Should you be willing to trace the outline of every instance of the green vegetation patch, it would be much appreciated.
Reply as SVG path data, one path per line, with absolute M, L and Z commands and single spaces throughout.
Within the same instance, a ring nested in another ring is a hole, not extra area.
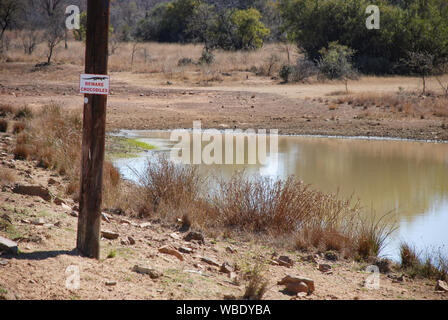
M 106 140 L 106 157 L 108 160 L 122 158 L 137 158 L 139 153 L 155 149 L 155 146 L 138 140 L 139 139 L 133 139 L 121 137 L 112 136 L 108 136 Z

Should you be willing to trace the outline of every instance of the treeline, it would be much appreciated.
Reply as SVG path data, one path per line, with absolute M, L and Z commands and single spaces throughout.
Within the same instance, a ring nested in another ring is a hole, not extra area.
M 322 53 L 331 49 L 347 51 L 354 68 L 364 73 L 389 73 L 432 72 L 443 69 L 448 60 L 448 1 L 444 0 L 174 0 L 170 1 L 154 0 L 111 0 L 111 40 L 116 41 L 148 41 L 185 43 L 190 42 L 204 43 L 207 53 L 218 48 L 226 50 L 253 50 L 259 48 L 267 41 L 287 41 L 295 43 L 309 61 L 317 65 L 323 58 Z M 22 38 L 29 40 L 28 51 L 32 52 L 34 41 L 46 41 L 50 49 L 68 35 L 64 27 L 65 7 L 70 4 L 79 5 L 83 12 L 81 29 L 75 32 L 76 38 L 82 41 L 85 33 L 85 0 L 0 0 L 0 49 L 5 47 L 4 31 L 8 29 L 30 30 L 31 36 Z M 366 29 L 367 16 L 366 9 L 371 4 L 380 8 L 380 29 Z M 39 39 L 32 30 L 44 30 L 44 39 Z

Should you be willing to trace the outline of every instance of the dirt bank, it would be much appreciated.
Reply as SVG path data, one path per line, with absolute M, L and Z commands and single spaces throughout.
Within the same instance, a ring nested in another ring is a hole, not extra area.
M 268 79 L 258 78 L 254 80 L 250 78 L 246 81 L 217 83 L 215 87 L 199 87 L 193 84 L 189 86 L 184 83 L 174 83 L 169 85 L 156 75 L 121 73 L 112 73 L 112 94 L 108 99 L 107 130 L 130 129 L 158 129 L 191 128 L 193 120 L 201 120 L 204 128 L 278 129 L 283 134 L 337 135 L 346 136 L 371 136 L 434 140 L 448 140 L 448 118 L 431 112 L 403 112 L 387 105 L 361 104 L 339 101 L 347 95 L 335 91 L 340 85 L 336 83 L 308 85 L 281 85 Z M 44 70 L 36 71 L 31 64 L 8 63 L 1 66 L 0 81 L 0 102 L 18 106 L 29 105 L 32 109 L 51 103 L 58 103 L 69 109 L 81 109 L 83 98 L 78 92 L 78 78 L 81 68 L 73 65 L 56 65 Z M 382 81 L 376 79 L 366 78 L 350 85 L 350 90 L 358 95 L 367 92 L 380 95 L 396 93 L 400 84 L 402 89 L 412 93 L 418 89 L 418 80 L 413 78 L 386 78 Z

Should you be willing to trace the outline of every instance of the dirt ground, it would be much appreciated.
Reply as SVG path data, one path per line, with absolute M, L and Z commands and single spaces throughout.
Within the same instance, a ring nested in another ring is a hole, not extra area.
M 399 278 L 401 272 L 395 271 L 380 275 L 380 288 L 376 290 L 365 288 L 365 282 L 370 274 L 365 271 L 366 265 L 346 260 L 328 261 L 320 254 L 290 252 L 236 239 L 210 238 L 205 236 L 205 243 L 182 240 L 189 231 L 179 231 L 179 225 L 168 225 L 158 221 L 144 221 L 113 214 L 107 216 L 110 222 L 102 220 L 102 230 L 109 230 L 120 234 L 116 240 L 101 239 L 101 257 L 99 261 L 80 257 L 74 249 L 76 240 L 77 218 L 71 215 L 76 204 L 70 199 L 63 198 L 65 182 L 63 178 L 50 171 L 38 167 L 37 163 L 15 160 L 9 152 L 14 140 L 7 134 L 0 134 L 0 170 L 9 170 L 13 172 L 17 184 L 30 185 L 40 185 L 48 189 L 53 196 L 52 201 L 46 201 L 40 197 L 19 194 L 12 191 L 12 184 L 5 183 L 1 186 L 0 199 L 0 220 L 11 222 L 12 228 L 0 230 L 0 234 L 18 242 L 20 255 L 0 255 L 0 297 L 8 299 L 222 299 L 226 297 L 239 298 L 243 295 L 246 283 L 243 277 L 245 271 L 250 270 L 260 258 L 266 263 L 265 275 L 269 283 L 264 299 L 448 299 L 448 293 L 435 292 L 435 281 L 419 279 Z M 284 286 L 276 284 L 286 275 L 306 277 L 314 281 L 316 289 L 310 296 L 293 296 L 284 292 Z M 182 253 L 182 262 L 175 256 L 159 252 L 159 248 L 168 245 L 181 251 L 181 247 L 190 249 L 191 253 Z M 270 264 L 272 259 L 286 254 L 295 264 L 291 267 Z M 74 275 L 73 266 L 78 267 L 80 279 L 79 288 L 67 288 L 66 283 Z M 154 269 L 160 275 L 153 277 L 132 271 L 135 265 Z M 230 275 L 220 272 L 220 266 L 226 262 L 234 272 Z M 318 270 L 318 263 L 331 265 L 331 272 L 325 273 Z M 206 262 L 203 258 L 215 260 L 217 267 Z M 56 204 L 58 196 L 64 204 Z M 129 236 L 136 242 L 130 242 Z
M 380 275 L 380 286 L 378 290 L 366 289 L 365 282 L 370 274 L 365 271 L 366 265 L 344 260 L 327 261 L 322 254 L 290 252 L 236 239 L 205 237 L 205 243 L 185 241 L 178 225 L 167 225 L 159 221 L 142 221 L 109 213 L 109 222 L 103 220 L 102 228 L 118 233 L 119 237 L 114 240 L 101 239 L 101 260 L 97 261 L 80 257 L 74 249 L 76 244 L 77 217 L 71 215 L 76 203 L 64 197 L 65 181 L 63 177 L 38 167 L 36 163 L 14 160 L 11 151 L 15 137 L 10 134 L 0 134 L 0 171 L 12 171 L 17 184 L 40 185 L 48 189 L 53 196 L 51 201 L 46 201 L 37 196 L 16 194 L 12 190 L 12 184 L 2 183 L 0 195 L 0 220 L 9 221 L 14 228 L 0 231 L 0 235 L 13 239 L 19 243 L 20 255 L 0 255 L 0 297 L 11 299 L 222 299 L 226 296 L 238 298 L 243 295 L 246 283 L 242 278 L 245 270 L 254 265 L 257 258 L 266 261 L 266 277 L 269 283 L 265 299 L 448 299 L 447 293 L 436 292 L 434 280 L 400 278 L 401 272 L 395 271 Z M 381 136 L 405 138 L 448 140 L 448 132 L 444 127 L 446 119 L 431 116 L 424 119 L 416 119 L 397 114 L 378 113 L 377 119 L 358 117 L 367 110 L 343 104 L 334 109 L 329 107 L 337 97 L 334 92 L 343 89 L 343 84 L 281 85 L 273 80 L 250 76 L 242 82 L 223 82 L 207 88 L 175 81 L 169 83 L 156 75 L 120 72 L 111 74 L 112 92 L 108 101 L 107 127 L 109 131 L 124 129 L 154 129 L 191 128 L 193 120 L 201 120 L 203 128 L 250 128 L 277 129 L 284 134 L 309 134 L 359 136 Z M 83 96 L 78 93 L 78 78 L 82 68 L 72 65 L 54 65 L 44 70 L 35 70 L 32 63 L 7 63 L 0 65 L 0 103 L 35 108 L 51 103 L 58 103 L 68 110 L 81 110 Z M 417 90 L 420 80 L 411 78 L 365 78 L 350 85 L 350 92 L 374 92 L 393 93 L 401 86 L 405 90 Z M 316 291 L 308 296 L 292 296 L 284 293 L 284 287 L 277 284 L 286 274 L 311 278 L 315 283 Z M 71 275 L 69 266 L 78 266 L 80 273 L 80 289 L 67 289 L 66 282 Z M 158 249 L 166 245 L 189 249 L 190 253 L 182 253 L 182 261 L 172 255 L 161 253 Z M 271 259 L 282 255 L 288 255 L 294 262 L 292 268 L 271 264 Z M 148 275 L 132 271 L 135 265 L 152 268 L 160 274 L 153 279 Z M 235 272 L 230 276 L 218 270 L 225 261 Z M 331 272 L 325 273 L 318 270 L 318 263 L 331 264 Z M 216 260 L 218 267 L 203 261 L 204 257 Z M 62 199 L 63 205 L 54 204 L 54 198 Z
M 225 81 L 205 87 L 173 80 L 172 82 L 164 80 L 160 75 L 143 73 L 116 72 L 111 74 L 111 94 L 108 101 L 107 128 L 110 131 L 122 129 L 160 129 L 191 128 L 194 120 L 202 120 L 202 128 L 278 129 L 280 134 L 300 134 L 354 136 L 372 136 L 432 140 L 448 140 L 448 118 L 435 116 L 430 114 L 422 118 L 390 110 L 381 110 L 376 106 L 357 106 L 346 103 L 336 105 L 335 101 L 343 94 L 344 84 L 335 82 L 319 84 L 294 84 L 282 85 L 277 81 L 247 74 L 247 81 Z M 68 109 L 81 110 L 84 97 L 78 93 L 79 75 L 82 71 L 81 67 L 70 65 L 54 65 L 45 69 L 36 70 L 31 63 L 7 63 L 0 66 L 0 102 L 18 106 L 28 105 L 32 109 L 50 103 L 58 103 Z M 407 92 L 415 92 L 419 90 L 420 80 L 415 78 L 389 77 L 385 78 L 365 77 L 360 80 L 349 84 L 350 94 L 374 93 L 380 94 L 393 94 L 400 90 Z M 430 90 L 437 91 L 439 87 L 435 79 L 429 79 L 428 84 Z

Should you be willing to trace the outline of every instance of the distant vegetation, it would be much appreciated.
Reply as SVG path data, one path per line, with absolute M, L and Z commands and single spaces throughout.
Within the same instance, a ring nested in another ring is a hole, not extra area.
M 136 42 L 147 41 L 189 43 L 204 43 L 204 52 L 210 54 L 214 49 L 235 50 L 256 50 L 268 42 L 292 42 L 305 54 L 305 58 L 316 66 L 323 57 L 322 53 L 331 50 L 330 45 L 335 42 L 353 52 L 351 63 L 353 67 L 363 73 L 382 74 L 390 73 L 427 75 L 446 71 L 448 56 L 448 2 L 444 0 L 248 0 L 167 0 L 111 1 L 111 41 L 110 50 L 113 55 L 118 42 Z M 74 37 L 81 42 L 85 37 L 86 11 L 86 1 L 82 0 L 1 0 L 0 5 L 0 54 L 4 55 L 9 49 L 11 40 L 5 32 L 9 29 L 22 31 L 22 43 L 25 54 L 31 54 L 39 43 L 44 42 L 47 46 L 47 64 L 51 63 L 55 47 L 63 41 L 68 48 L 68 33 L 64 26 L 65 18 L 65 7 L 70 4 L 79 5 L 82 11 L 81 20 L 81 30 L 74 30 Z M 370 5 L 377 5 L 380 10 L 380 28 L 371 30 L 366 29 L 366 8 Z M 294 74 L 294 65 L 291 61 L 284 70 Z M 425 68 L 415 64 L 416 59 L 425 62 Z

